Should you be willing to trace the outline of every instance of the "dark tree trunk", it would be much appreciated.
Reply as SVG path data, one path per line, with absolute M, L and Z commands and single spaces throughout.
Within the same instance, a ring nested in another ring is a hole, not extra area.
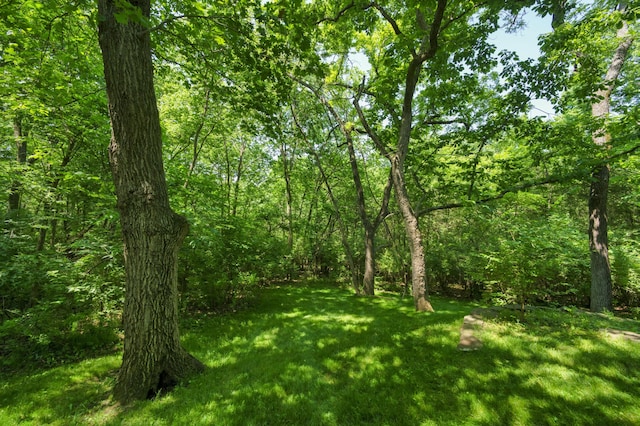
M 126 277 L 126 295 L 123 316 L 125 335 L 123 360 L 114 390 L 114 398 L 123 403 L 152 396 L 160 389 L 174 384 L 188 375 L 203 370 L 204 366 L 181 347 L 179 336 L 178 323 L 177 252 L 188 231 L 188 224 L 185 218 L 173 212 L 169 204 L 162 158 L 162 145 L 159 118 L 154 90 L 149 32 L 138 22 L 118 23 L 115 18 L 117 0 L 98 0 L 99 14 L 99 39 L 102 52 L 112 128 L 112 137 L 109 151 L 123 236 Z M 140 8 L 144 16 L 149 16 L 150 0 L 132 0 L 130 5 Z
M 283 174 L 285 182 L 286 210 L 287 230 L 287 242 L 288 252 L 290 255 L 293 251 L 294 238 L 293 231 L 292 191 L 291 184 L 291 167 L 292 165 L 287 152 L 286 144 L 283 141 L 280 148 L 281 150 L 281 155 L 283 167 Z
M 243 164 L 244 156 L 246 148 L 246 142 L 242 141 L 241 143 L 239 155 L 238 164 L 236 170 L 234 185 L 234 189 L 232 209 L 232 215 L 234 218 L 237 214 L 238 201 L 240 190 L 240 184 L 243 171 Z
M 604 165 L 595 172 L 591 186 L 589 200 L 589 236 L 591 268 L 591 310 L 595 312 L 606 310 L 611 311 L 613 307 L 612 296 L 612 286 L 611 271 L 608 250 L 608 228 L 607 205 L 609 178 L 610 171 L 608 165 Z

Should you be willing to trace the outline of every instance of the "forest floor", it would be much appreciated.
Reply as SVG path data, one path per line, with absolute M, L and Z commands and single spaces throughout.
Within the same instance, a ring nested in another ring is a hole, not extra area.
M 182 330 L 184 346 L 207 365 L 207 371 L 163 396 L 124 407 L 112 402 L 109 396 L 120 360 L 120 354 L 99 357 L 38 372 L 17 374 L 0 382 L 0 425 L 80 424 L 125 425 L 361 425 L 595 424 L 640 425 L 640 352 L 638 342 L 612 338 L 604 329 L 640 332 L 640 322 L 588 315 L 575 311 L 531 311 L 523 322 L 502 314 L 494 318 L 482 318 L 482 324 L 470 324 L 483 347 L 474 351 L 458 350 L 464 318 L 483 306 L 477 304 L 433 297 L 434 314 L 416 313 L 411 300 L 387 292 L 373 298 L 355 298 L 349 291 L 329 282 L 309 282 L 277 285 L 260 290 L 254 304 L 244 311 L 222 315 L 198 315 L 184 319 Z

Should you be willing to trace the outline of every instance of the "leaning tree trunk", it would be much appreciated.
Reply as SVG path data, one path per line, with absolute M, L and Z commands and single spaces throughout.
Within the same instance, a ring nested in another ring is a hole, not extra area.
M 189 374 L 200 371 L 205 367 L 183 349 L 180 343 L 178 327 L 177 252 L 188 231 L 188 224 L 185 218 L 176 214 L 170 208 L 162 160 L 162 144 L 159 117 L 154 90 L 149 31 L 138 22 L 118 23 L 114 15 L 118 13 L 117 0 L 98 0 L 99 14 L 99 40 L 103 55 L 104 68 L 112 129 L 112 136 L 109 152 L 122 228 L 126 277 L 126 293 L 123 317 L 125 335 L 123 361 L 114 390 L 115 399 L 122 402 L 146 398 L 155 394 L 160 389 L 174 384 Z M 131 0 L 130 4 L 141 9 L 144 16 L 149 16 L 150 0 Z
M 607 204 L 610 170 L 609 164 L 605 164 L 597 168 L 593 173 L 588 205 L 589 209 L 589 231 L 591 278 L 591 296 L 590 307 L 593 312 L 600 312 L 606 310 L 612 310 L 613 306 L 611 269 L 610 265 L 608 245 L 608 227 Z M 616 49 L 605 77 L 605 87 L 597 92 L 598 97 L 600 100 L 592 105 L 592 116 L 597 119 L 604 119 L 609 115 L 611 94 L 633 41 L 630 35 L 627 23 L 623 21 L 623 26 L 617 31 L 617 37 L 621 40 Z M 604 149 L 610 149 L 610 136 L 604 127 L 594 135 L 593 142 L 598 146 Z

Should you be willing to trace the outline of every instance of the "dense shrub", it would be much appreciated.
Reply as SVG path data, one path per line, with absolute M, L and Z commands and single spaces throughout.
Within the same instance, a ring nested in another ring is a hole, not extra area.
M 179 286 L 182 296 L 182 303 L 185 308 L 190 309 L 219 311 L 236 308 L 240 304 L 246 303 L 251 297 L 255 288 L 269 280 L 285 278 L 287 266 L 286 247 L 277 239 L 271 238 L 264 230 L 234 217 L 229 220 L 212 224 L 206 224 L 199 220 L 192 220 L 191 232 L 180 252 L 179 270 Z
M 97 246 L 86 240 L 76 242 L 72 248 L 63 253 L 55 251 L 34 251 L 32 239 L 27 236 L 19 236 L 15 233 L 5 233 L 0 238 L 0 261 L 3 267 L 0 273 L 0 293 L 2 297 L 0 328 L 0 351 L 2 362 L 0 370 L 15 369 L 27 362 L 45 365 L 90 354 L 102 349 L 111 348 L 118 340 L 119 313 L 123 295 L 123 273 L 120 254 L 107 249 L 104 245 Z

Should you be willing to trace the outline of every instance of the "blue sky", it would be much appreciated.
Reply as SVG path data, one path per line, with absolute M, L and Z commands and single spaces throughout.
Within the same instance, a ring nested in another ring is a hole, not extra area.
M 541 19 L 534 11 L 528 11 L 524 18 L 526 26 L 512 33 L 508 33 L 502 29 L 493 34 L 489 40 L 496 45 L 499 50 L 507 50 L 516 52 L 522 60 L 529 58 L 536 59 L 540 54 L 537 42 L 540 34 L 551 32 L 551 15 Z M 551 117 L 554 113 L 553 107 L 549 101 L 542 99 L 535 99 L 531 101 L 533 108 L 529 115 Z
M 517 52 L 521 59 L 532 58 L 537 58 L 540 53 L 537 44 L 538 35 L 551 31 L 551 16 L 541 18 L 530 10 L 524 17 L 526 26 L 513 33 L 507 33 L 502 29 L 496 32 L 490 39 L 499 49 L 504 49 Z

